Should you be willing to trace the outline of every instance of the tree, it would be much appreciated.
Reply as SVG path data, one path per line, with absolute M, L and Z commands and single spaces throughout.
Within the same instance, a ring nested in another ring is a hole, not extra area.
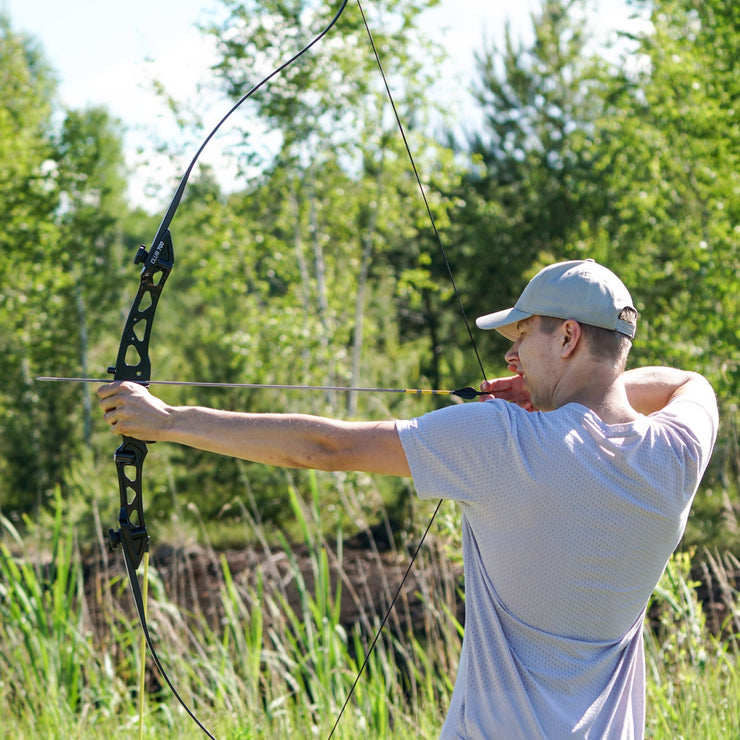
M 479 76 L 473 89 L 484 119 L 480 130 L 468 135 L 467 152 L 471 159 L 471 174 L 462 199 L 466 205 L 456 219 L 463 226 L 459 238 L 475 245 L 467 262 L 470 266 L 470 303 L 488 310 L 495 295 L 495 305 L 504 305 L 517 298 L 522 284 L 542 262 L 565 256 L 572 233 L 577 229 L 590 194 L 594 154 L 592 140 L 595 123 L 601 112 L 601 96 L 606 65 L 590 50 L 583 0 L 544 0 L 540 9 L 532 14 L 533 39 L 530 45 L 514 39 L 509 24 L 506 28 L 502 47 L 494 41 L 476 57 Z M 495 342 L 496 349 L 503 349 L 503 342 Z
M 696 541 L 729 541 L 730 530 L 737 530 L 737 459 L 735 433 L 740 375 L 740 335 L 735 318 L 740 308 L 739 208 L 735 195 L 740 189 L 740 129 L 737 112 L 740 106 L 740 85 L 736 73 L 737 50 L 740 46 L 740 11 L 736 4 L 717 0 L 698 4 L 682 0 L 663 0 L 650 5 L 652 30 L 636 38 L 631 60 L 615 78 L 596 134 L 603 208 L 589 217 L 591 233 L 586 243 L 595 254 L 607 255 L 617 263 L 628 284 L 633 285 L 641 315 L 635 353 L 642 364 L 653 362 L 679 365 L 705 373 L 717 390 L 724 422 L 711 469 L 705 480 L 705 494 L 698 496 L 692 521 Z M 722 529 L 720 522 L 734 522 L 729 529 Z
M 715 369 L 718 355 L 735 364 L 739 344 L 735 322 L 727 320 L 736 309 L 737 286 L 738 204 L 729 194 L 737 191 L 740 138 L 736 115 L 740 91 L 733 64 L 740 39 L 740 12 L 731 4 L 720 1 L 697 4 L 673 0 L 657 3 L 652 14 L 653 31 L 640 39 L 641 71 L 620 80 L 614 99 L 621 110 L 606 110 L 598 129 L 610 209 L 602 215 L 601 225 L 609 232 L 613 253 L 619 252 L 641 287 L 645 343 L 660 348 L 654 358 L 673 363 L 690 363 L 724 385 L 734 372 L 722 379 Z
M 59 232 L 50 217 L 56 204 L 56 189 L 53 177 L 53 149 L 48 135 L 51 123 L 51 98 L 55 84 L 50 71 L 36 46 L 29 40 L 14 33 L 6 16 L 0 18 L 0 208 L 3 215 L 3 228 L 0 234 L 0 281 L 4 287 L 0 299 L 0 374 L 3 378 L 1 406 L 3 421 L 0 442 L 3 454 L 2 474 L 9 494 L 3 498 L 8 507 L 23 499 L 27 504 L 37 502 L 50 481 L 50 470 L 56 463 L 54 452 L 43 442 L 46 429 L 37 411 L 37 398 L 33 383 L 33 373 L 39 356 L 49 357 L 49 344 L 36 340 L 48 317 L 50 303 L 47 287 L 55 281 L 46 261 L 47 250 L 53 250 Z
M 0 301 L 0 374 L 3 379 L 0 408 L 4 421 L 0 435 L 0 467 L 6 507 L 27 510 L 39 505 L 53 486 L 64 483 L 80 443 L 74 412 L 78 405 L 80 389 L 70 386 L 48 387 L 34 382 L 37 375 L 66 374 L 79 369 L 89 327 L 83 307 L 93 301 L 102 306 L 106 293 L 98 271 L 102 262 L 110 256 L 124 184 L 120 171 L 121 150 L 107 116 L 103 112 L 69 113 L 58 134 L 53 121 L 55 85 L 50 69 L 33 42 L 13 32 L 7 17 L 0 20 L 0 210 L 5 218 L 0 240 L 0 276 L 4 287 Z
M 286 70 L 251 101 L 259 116 L 259 126 L 252 120 L 245 131 L 243 151 L 253 153 L 256 148 L 251 129 L 270 130 L 278 141 L 260 167 L 260 181 L 273 187 L 273 205 L 258 210 L 271 212 L 278 242 L 290 245 L 287 254 L 296 257 L 293 268 L 284 260 L 278 280 L 294 291 L 303 313 L 303 323 L 313 345 L 304 347 L 305 356 L 314 358 L 309 376 L 314 383 L 373 384 L 366 371 L 360 374 L 361 356 L 368 360 L 389 333 L 375 330 L 374 325 L 388 329 L 388 317 L 367 319 L 367 310 L 377 299 L 374 291 L 382 279 L 401 277 L 395 294 L 382 287 L 382 294 L 394 299 L 396 313 L 415 314 L 406 303 L 433 284 L 427 260 L 420 253 L 426 245 L 415 244 L 428 224 L 388 103 L 360 18 L 347 12 L 341 23 L 314 52 Z M 222 25 L 208 29 L 217 38 L 223 59 L 215 68 L 229 96 L 234 97 L 296 50 L 311 33 L 298 28 L 321 28 L 334 10 L 304 2 L 227 5 L 230 14 Z M 404 80 L 404 89 L 395 96 L 403 119 L 411 128 L 415 143 L 429 145 L 414 127 L 424 125 L 425 108 L 417 103 L 431 78 L 428 70 L 410 50 L 415 46 L 430 48 L 415 26 L 419 13 L 433 2 L 410 4 L 392 0 L 374 8 L 369 20 L 386 66 L 393 71 L 393 80 Z M 419 345 L 418 325 L 406 333 L 410 344 Z M 448 204 L 441 200 L 435 207 L 443 219 Z M 450 178 L 450 163 L 435 170 Z M 359 401 L 350 395 L 349 408 L 353 414 Z M 290 335 L 295 347 L 302 345 L 301 337 Z M 342 362 L 335 348 L 342 347 Z M 253 164 L 250 153 L 243 161 Z M 260 222 L 262 232 L 270 226 Z M 436 151 L 423 164 L 428 165 Z

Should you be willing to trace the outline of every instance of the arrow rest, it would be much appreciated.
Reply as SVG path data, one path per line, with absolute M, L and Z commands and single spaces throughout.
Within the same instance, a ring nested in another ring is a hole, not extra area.
M 149 253 L 146 249 L 145 245 L 140 245 L 140 246 L 134 259 L 134 264 L 140 264 L 146 261 L 147 257 L 148 257 Z

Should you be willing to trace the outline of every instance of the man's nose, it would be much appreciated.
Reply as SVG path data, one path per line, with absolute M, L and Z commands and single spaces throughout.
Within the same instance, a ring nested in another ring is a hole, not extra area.
M 505 353 L 505 361 L 509 364 L 515 361 L 518 357 L 518 350 L 520 339 L 517 339 L 512 345 L 510 349 Z

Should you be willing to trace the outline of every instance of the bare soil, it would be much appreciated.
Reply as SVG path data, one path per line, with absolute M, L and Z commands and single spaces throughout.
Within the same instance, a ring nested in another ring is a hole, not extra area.
M 295 613 L 301 614 L 301 592 L 314 593 L 314 560 L 306 546 L 297 545 L 289 556 L 281 549 L 265 547 L 234 549 L 219 553 L 199 547 L 182 548 L 169 545 L 160 545 L 152 550 L 151 562 L 162 581 L 168 597 L 184 615 L 203 614 L 212 629 L 217 630 L 225 614 L 221 593 L 224 582 L 224 562 L 245 601 L 257 586 L 257 573 L 261 574 L 265 597 L 278 596 L 286 600 Z M 366 633 L 374 633 L 374 624 L 385 616 L 397 592 L 397 602 L 390 615 L 388 628 L 405 635 L 411 630 L 419 636 L 424 636 L 426 612 L 422 598 L 440 580 L 430 564 L 438 559 L 421 557 L 403 581 L 412 553 L 396 549 L 378 532 L 359 534 L 343 543 L 341 562 L 333 550 L 326 550 L 333 594 L 341 583 L 340 623 L 349 631 L 358 624 Z M 740 633 L 740 617 L 735 606 L 740 585 L 740 563 L 732 555 L 722 558 L 708 554 L 695 565 L 692 576 L 698 584 L 697 593 L 706 615 L 708 629 L 715 635 L 726 638 Z M 121 573 L 121 584 L 125 583 L 125 571 L 120 552 L 86 560 L 84 571 L 90 616 L 95 629 L 105 635 L 105 599 L 112 600 L 127 613 L 134 613 L 127 587 L 110 594 L 111 576 Z M 461 568 L 452 568 L 444 576 L 462 589 L 463 579 Z M 456 618 L 464 624 L 464 602 L 459 598 L 455 602 Z M 654 607 L 649 615 L 655 628 L 659 628 L 660 614 Z M 294 577 L 296 564 L 306 588 Z
M 315 559 L 306 545 L 296 545 L 288 556 L 282 548 L 248 547 L 217 552 L 196 546 L 186 548 L 159 544 L 151 550 L 150 567 L 155 569 L 164 586 L 167 596 L 184 615 L 203 615 L 212 629 L 218 630 L 224 616 L 222 594 L 225 564 L 247 607 L 252 607 L 250 594 L 257 588 L 259 574 L 265 599 L 274 598 L 287 601 L 294 613 L 301 614 L 302 593 L 315 594 Z M 429 558 L 422 557 L 410 566 L 412 553 L 396 549 L 380 531 L 361 533 L 342 543 L 341 561 L 334 551 L 326 547 L 332 594 L 340 587 L 340 624 L 350 632 L 357 624 L 365 633 L 374 634 L 376 624 L 386 616 L 394 599 L 395 604 L 388 619 L 388 628 L 403 634 L 424 635 L 426 615 L 422 594 L 428 594 L 440 578 L 432 571 Z M 84 568 L 85 587 L 90 618 L 97 634 L 104 634 L 107 628 L 105 614 L 111 607 L 133 614 L 133 604 L 126 583 L 126 574 L 121 552 L 112 552 L 103 556 L 85 559 Z M 450 567 L 445 577 L 462 586 L 462 568 Z M 460 599 L 455 599 L 455 617 L 462 622 L 464 618 L 464 602 Z M 109 585 L 115 575 L 120 575 L 121 588 L 111 591 Z M 300 579 L 295 576 L 297 566 Z

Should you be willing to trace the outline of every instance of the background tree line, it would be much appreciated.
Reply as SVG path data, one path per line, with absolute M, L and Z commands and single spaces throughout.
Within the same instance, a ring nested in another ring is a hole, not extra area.
M 667 363 L 703 372 L 718 391 L 723 423 L 715 456 L 695 505 L 686 541 L 737 549 L 738 453 L 735 429 L 740 347 L 736 317 L 740 291 L 740 174 L 740 83 L 735 72 L 740 46 L 740 9 L 728 0 L 634 2 L 651 20 L 650 30 L 609 49 L 593 45 L 583 0 L 545 0 L 532 18 L 533 40 L 524 42 L 507 30 L 502 44 L 489 43 L 479 55 L 473 87 L 483 122 L 464 133 L 441 130 L 430 90 L 445 55 L 420 32 L 419 18 L 435 0 L 379 0 L 367 12 L 462 300 L 470 318 L 514 301 L 526 279 L 551 260 L 592 257 L 615 269 L 631 288 L 641 315 L 632 364 Z M 356 10 L 348 9 L 332 36 L 255 97 L 249 116 L 228 125 L 245 129 L 233 156 L 242 168 L 239 188 L 226 191 L 208 167 L 199 168 L 172 226 L 177 261 L 158 312 L 152 347 L 155 377 L 212 381 L 449 388 L 478 383 L 480 371 Z M 115 442 L 96 417 L 91 387 L 34 382 L 38 375 L 99 375 L 114 359 L 121 328 L 136 286 L 135 247 L 152 236 L 160 217 L 127 206 L 121 127 L 104 109 L 62 110 L 56 101 L 53 69 L 33 40 L 16 33 L 6 16 L 0 20 L 0 281 L 0 499 L 4 514 L 41 516 L 54 489 L 60 488 L 80 524 L 96 527 L 93 511 L 112 518 L 117 505 L 110 456 Z M 310 482 L 306 476 L 156 445 L 147 464 L 147 507 L 163 535 L 172 517 L 182 526 L 191 502 L 225 544 L 244 506 L 280 523 L 289 516 L 284 486 Z M 303 0 L 227 3 L 224 22 L 202 30 L 218 40 L 221 59 L 212 83 L 233 99 L 280 58 L 333 12 Z M 257 410 L 296 410 L 358 417 L 421 414 L 433 405 L 395 394 L 349 394 L 179 388 L 166 391 L 167 401 Z M 408 515 L 410 488 L 403 482 L 328 475 L 320 477 L 327 510 L 351 488 L 369 521 L 383 508 Z M 476 335 L 487 375 L 503 372 L 503 338 Z M 280 137 L 268 152 L 255 139 L 255 119 Z M 336 506 L 335 525 L 348 515 Z

